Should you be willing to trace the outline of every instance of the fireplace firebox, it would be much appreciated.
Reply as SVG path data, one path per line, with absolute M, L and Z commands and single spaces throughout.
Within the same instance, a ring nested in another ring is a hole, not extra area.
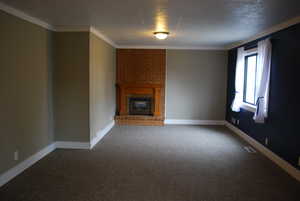
M 130 97 L 128 98 L 129 110 L 129 115 L 153 115 L 152 108 L 152 101 L 153 103 L 152 97 Z

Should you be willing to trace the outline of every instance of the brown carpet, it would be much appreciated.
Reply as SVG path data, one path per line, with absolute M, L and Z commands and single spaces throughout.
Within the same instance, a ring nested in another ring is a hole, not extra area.
M 50 154 L 0 189 L 0 201 L 7 201 L 295 201 L 299 200 L 300 187 L 299 183 L 270 161 L 260 154 L 247 153 L 243 147 L 247 145 L 223 126 L 171 126 L 159 127 L 117 126 L 92 150 L 56 150 Z

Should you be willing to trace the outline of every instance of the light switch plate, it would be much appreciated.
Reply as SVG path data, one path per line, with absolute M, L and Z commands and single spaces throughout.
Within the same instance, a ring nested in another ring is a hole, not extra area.
M 269 142 L 268 138 L 265 138 L 265 145 L 268 145 L 269 143 Z
M 231 122 L 234 124 L 236 124 L 236 120 L 233 116 L 231 119 Z

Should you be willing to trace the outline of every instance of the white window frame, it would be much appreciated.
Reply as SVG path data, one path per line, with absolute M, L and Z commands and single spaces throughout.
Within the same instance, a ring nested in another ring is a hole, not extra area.
M 248 111 L 255 113 L 256 111 L 256 106 L 249 104 L 245 102 L 244 103 L 244 98 L 241 105 L 241 109 L 242 108 Z M 245 50 L 244 52 L 245 54 L 244 55 L 245 57 L 244 58 L 249 55 L 250 55 L 254 54 L 258 52 L 258 49 L 256 48 L 252 48 L 248 50 Z M 245 71 L 245 67 L 244 65 L 244 69 Z M 245 76 L 244 79 L 245 81 Z M 242 92 L 244 93 L 244 91 Z M 242 95 L 244 96 L 244 94 Z

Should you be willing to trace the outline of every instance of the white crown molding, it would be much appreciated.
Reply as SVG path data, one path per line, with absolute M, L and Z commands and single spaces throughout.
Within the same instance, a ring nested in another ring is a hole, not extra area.
M 275 163 L 293 177 L 299 181 L 300 181 L 300 170 L 297 169 L 281 158 L 273 152 L 265 147 L 261 144 L 239 129 L 228 122 L 225 123 L 225 124 L 227 128 L 228 128 L 255 148 L 268 158 Z
M 61 149 L 90 149 L 90 143 L 88 142 L 79 142 L 63 141 L 57 141 L 55 144 L 56 148 Z
M 64 25 L 60 25 L 58 26 L 54 26 L 54 31 L 57 32 L 89 32 L 90 30 L 90 26 L 70 26 Z
M 12 168 L 0 175 L 0 187 L 2 186 L 18 175 L 31 166 L 38 161 L 44 157 L 48 154 L 55 150 L 55 143 L 52 143 L 44 148 L 38 152 L 34 154 L 14 167 Z
M 4 10 L 3 11 L 12 15 L 20 18 L 24 20 L 42 27 L 49 30 L 54 30 L 54 27 L 51 25 L 35 17 L 29 15 L 25 13 L 24 12 L 9 6 L 1 2 L 0 3 L 0 10 Z
M 101 39 L 103 40 L 112 46 L 116 48 L 117 48 L 117 47 L 116 43 L 102 33 L 97 29 L 96 28 L 91 26 L 89 30 L 89 31 L 97 36 Z
M 241 41 L 233 43 L 226 48 L 228 49 L 232 49 L 238 47 L 247 43 L 255 40 L 273 33 L 284 29 L 294 25 L 300 23 L 300 16 L 298 16 L 282 23 L 276 25 L 265 30 L 246 40 Z
M 227 50 L 232 49 L 252 41 L 281 30 L 293 25 L 300 23 L 300 16 L 291 19 L 287 21 L 269 28 L 250 38 L 242 41 L 236 42 L 224 47 L 220 47 L 198 46 L 199 47 L 191 46 L 160 46 L 140 45 L 136 46 L 126 45 L 118 45 L 112 40 L 106 36 L 94 27 L 90 26 L 54 26 L 35 17 L 31 16 L 20 10 L 14 8 L 5 4 L 0 2 L 0 9 L 8 13 L 27 21 L 52 31 L 63 32 L 91 32 L 114 47 L 116 48 L 143 49 L 167 49 L 200 50 Z
M 88 32 L 92 33 L 98 37 L 112 46 L 116 48 L 117 46 L 114 42 L 102 33 L 97 29 L 95 27 L 89 26 L 68 26 L 64 25 L 66 26 L 56 26 L 54 27 L 54 31 L 59 32 Z
M 51 31 L 62 32 L 91 32 L 114 47 L 118 46 L 110 39 L 95 28 L 90 26 L 64 26 L 60 25 L 58 26 L 54 26 L 35 17 L 31 16 L 20 10 L 16 9 L 1 2 L 0 3 L 0 10 L 2 10 L 5 12 L 29 22 L 42 27 Z
M 173 50 L 171 49 L 178 50 L 227 50 L 227 48 L 225 47 L 218 47 L 200 46 L 168 46 L 164 46 L 156 45 L 158 46 L 144 45 L 133 46 L 127 45 L 120 45 L 116 47 L 120 49 L 166 49 Z
M 166 119 L 164 122 L 165 124 L 170 125 L 225 125 L 225 121 L 223 120 L 195 120 L 179 119 Z
M 105 127 L 99 131 L 97 132 L 96 137 L 91 140 L 91 144 L 90 146 L 91 150 L 101 139 L 103 139 L 104 136 L 112 129 L 115 124 L 115 121 L 114 120 Z

